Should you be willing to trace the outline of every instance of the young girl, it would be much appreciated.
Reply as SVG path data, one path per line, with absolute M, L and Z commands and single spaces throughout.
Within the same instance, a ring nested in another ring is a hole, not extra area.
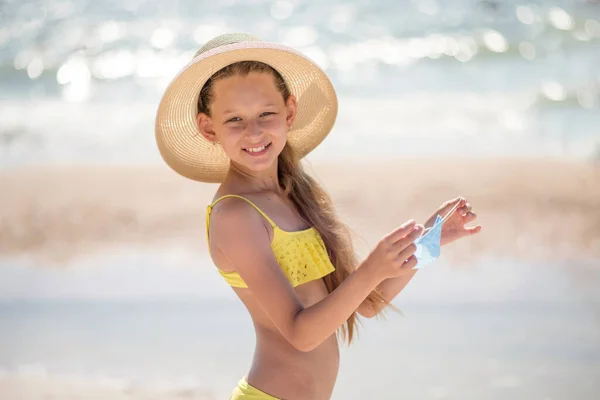
M 158 109 L 156 124 L 156 138 L 161 155 L 170 167 L 183 176 L 199 181 L 220 183 L 213 202 L 207 207 L 206 224 L 210 253 L 219 272 L 245 305 L 253 320 L 256 336 L 256 348 L 250 371 L 238 384 L 230 399 L 262 399 L 317 400 L 331 398 L 338 371 L 339 351 L 337 334 L 350 343 L 356 330 L 357 314 L 369 318 L 379 314 L 405 286 L 416 272 L 415 241 L 425 228 L 410 220 L 385 236 L 363 261 L 357 260 L 347 229 L 335 214 L 332 201 L 322 187 L 303 170 L 300 160 L 320 143 L 330 131 L 337 114 L 337 99 L 331 83 L 323 71 L 305 56 L 287 47 L 265 42 L 248 34 L 225 34 L 205 44 L 168 87 Z M 477 232 L 481 227 L 466 228 L 465 224 L 476 218 L 466 200 L 457 198 L 441 206 L 424 225 L 431 228 L 437 215 L 458 209 L 443 225 L 441 245 Z

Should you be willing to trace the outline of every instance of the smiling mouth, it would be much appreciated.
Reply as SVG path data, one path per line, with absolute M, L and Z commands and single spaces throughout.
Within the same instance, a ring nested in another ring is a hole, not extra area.
M 256 155 L 264 153 L 271 145 L 271 143 L 268 143 L 268 144 L 261 146 L 257 147 L 245 148 L 243 150 L 252 155 Z

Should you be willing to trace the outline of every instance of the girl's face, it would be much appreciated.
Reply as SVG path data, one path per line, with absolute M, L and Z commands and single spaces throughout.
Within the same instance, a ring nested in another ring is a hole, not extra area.
M 251 72 L 245 76 L 236 75 L 213 82 L 213 101 L 210 105 L 211 115 L 198 114 L 198 124 L 201 132 L 210 141 L 218 141 L 232 161 L 249 172 L 257 173 L 269 170 L 274 164 L 285 145 L 288 131 L 293 122 L 296 111 L 296 99 L 292 94 L 285 103 L 281 92 L 277 89 L 273 76 L 269 73 Z

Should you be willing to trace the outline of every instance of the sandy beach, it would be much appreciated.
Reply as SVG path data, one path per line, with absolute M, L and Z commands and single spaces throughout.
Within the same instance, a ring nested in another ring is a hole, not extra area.
M 545 160 L 503 159 L 465 161 L 416 159 L 412 160 L 361 163 L 307 164 L 307 168 L 327 187 L 337 204 L 340 213 L 350 225 L 357 237 L 357 250 L 365 252 L 385 233 L 409 218 L 422 221 L 444 201 L 459 195 L 467 197 L 472 203 L 484 230 L 471 240 L 463 240 L 445 248 L 446 256 L 458 262 L 483 254 L 510 258 L 548 260 L 594 259 L 600 257 L 600 164 Z M 204 213 L 217 185 L 201 184 L 180 177 L 164 166 L 83 166 L 79 167 L 42 167 L 0 172 L 0 257 L 26 255 L 57 265 L 80 255 L 87 255 L 114 245 L 151 244 L 169 241 L 183 241 L 201 252 L 205 251 L 204 228 Z
M 398 301 L 407 318 L 391 316 L 385 321 L 368 321 L 360 340 L 344 353 L 345 359 L 334 398 L 387 398 L 401 380 L 405 399 L 514 398 L 583 398 L 598 391 L 598 288 L 600 251 L 600 166 L 592 163 L 543 160 L 436 160 L 418 159 L 393 162 L 310 164 L 306 167 L 328 188 L 340 212 L 356 233 L 358 252 L 365 253 L 385 233 L 411 217 L 421 222 L 444 201 L 460 195 L 470 199 L 484 229 L 478 236 L 446 246 L 436 268 L 425 268 L 401 295 Z M 232 294 L 211 269 L 206 253 L 203 213 L 217 186 L 189 181 L 162 166 L 85 166 L 31 168 L 0 171 L 0 259 L 8 292 L 25 296 L 62 295 L 66 302 L 0 303 L 0 362 L 0 397 L 10 399 L 224 399 L 250 363 L 253 338 L 252 328 L 238 301 L 226 301 Z M 148 299 L 158 294 L 195 294 L 194 302 L 129 303 L 128 299 Z M 181 260 L 156 258 L 155 251 L 175 244 L 186 253 Z M 129 249 L 138 255 L 149 249 L 147 258 L 125 258 L 116 249 Z M 76 371 L 87 370 L 81 379 L 63 378 L 60 371 Z M 42 365 L 42 374 L 28 374 L 30 363 Z M 193 377 L 189 386 L 177 384 L 179 376 Z M 98 268 L 80 268 L 86 261 L 97 259 Z M 152 376 L 166 380 L 166 387 L 156 386 Z M 85 302 L 86 295 L 112 301 Z M 139 382 L 132 376 L 147 374 L 149 381 Z M 29 259 L 31 267 L 25 267 L 14 259 Z M 117 255 L 104 265 L 102 259 L 112 252 Z M 112 378 L 96 379 L 95 371 L 104 374 Z M 364 367 L 376 362 L 381 368 Z M 228 346 L 234 340 L 240 348 Z

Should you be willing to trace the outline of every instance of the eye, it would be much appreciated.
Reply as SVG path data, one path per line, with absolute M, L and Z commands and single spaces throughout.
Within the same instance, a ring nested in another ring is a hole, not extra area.
M 241 118 L 237 117 L 234 117 L 229 119 L 225 122 L 227 123 L 232 122 L 237 122 L 241 121 Z
M 277 113 L 273 112 L 262 112 L 264 113 L 260 114 L 260 117 L 268 116 L 270 115 L 274 115 Z

